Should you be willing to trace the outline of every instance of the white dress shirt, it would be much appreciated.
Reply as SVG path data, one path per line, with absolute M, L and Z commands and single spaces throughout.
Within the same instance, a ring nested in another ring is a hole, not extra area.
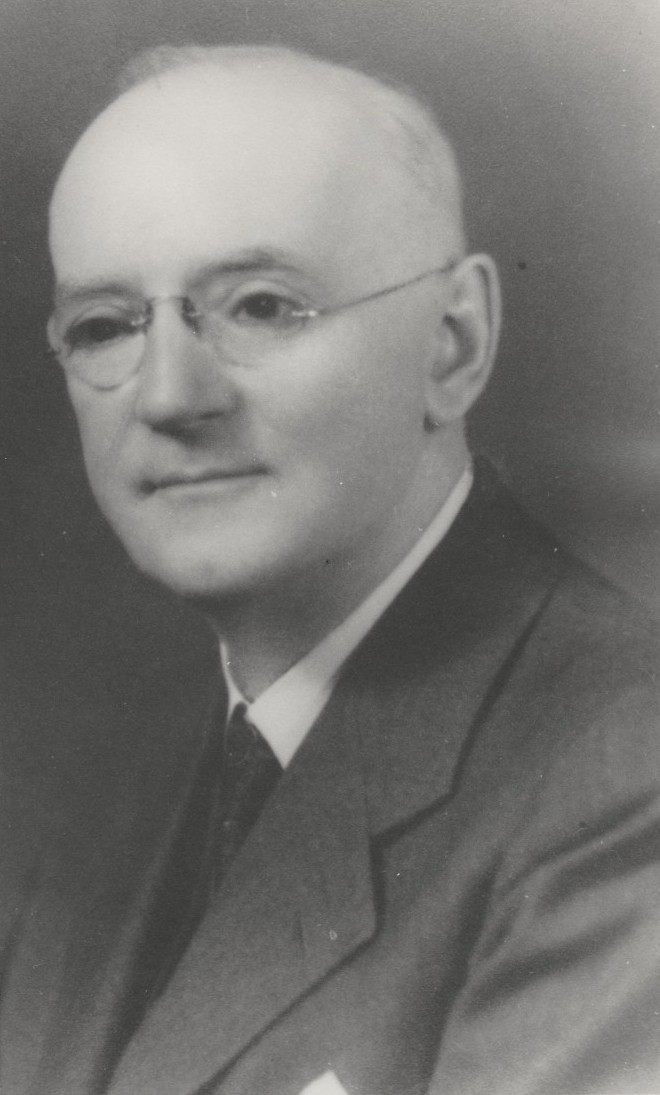
M 249 704 L 242 695 L 231 675 L 229 655 L 225 643 L 221 644 L 221 662 L 229 697 L 228 716 L 239 702 L 246 704 L 248 720 L 263 734 L 283 768 L 287 766 L 330 697 L 337 676 L 342 665 L 433 550 L 445 536 L 466 500 L 473 482 L 472 468 L 468 465 L 437 514 L 409 552 L 389 574 L 346 619 L 335 628 L 315 647 Z

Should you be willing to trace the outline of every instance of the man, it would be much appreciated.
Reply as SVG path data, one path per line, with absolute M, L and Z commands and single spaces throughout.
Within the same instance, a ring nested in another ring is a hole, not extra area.
M 77 413 L 88 474 L 99 504 L 139 568 L 204 611 L 218 637 L 223 680 L 207 733 L 178 783 L 159 781 L 160 750 L 120 824 L 115 818 L 91 857 L 75 859 L 85 883 L 41 878 L 14 931 L 5 985 L 4 1082 L 8 1091 L 126 1095 L 333 1095 L 660 1092 L 660 845 L 658 644 L 627 601 L 569 558 L 513 504 L 487 466 L 470 464 L 463 420 L 487 381 L 495 353 L 500 310 L 496 271 L 488 256 L 466 253 L 456 164 L 445 138 L 411 96 L 357 73 L 283 49 L 161 50 L 136 66 L 130 85 L 85 132 L 59 176 L 50 215 L 57 298 L 48 331 Z M 234 738 L 243 734 L 260 756 L 242 770 Z

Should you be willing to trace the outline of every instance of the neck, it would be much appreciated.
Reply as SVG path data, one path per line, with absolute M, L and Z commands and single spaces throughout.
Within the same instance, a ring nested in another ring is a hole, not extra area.
M 292 590 L 281 589 L 274 593 L 257 592 L 207 609 L 207 614 L 219 638 L 225 644 L 233 678 L 246 699 L 253 700 L 311 650 L 350 614 L 382 579 L 356 586 L 354 572 L 344 573 L 337 563 L 337 572 L 331 576 L 325 567 L 322 583 L 298 582 Z

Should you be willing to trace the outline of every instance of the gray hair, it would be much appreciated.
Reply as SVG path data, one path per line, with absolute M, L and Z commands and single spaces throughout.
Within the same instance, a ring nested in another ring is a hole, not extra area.
M 249 63 L 261 68 L 289 66 L 299 68 L 303 66 L 322 74 L 329 83 L 350 96 L 370 105 L 377 121 L 387 138 L 390 150 L 416 189 L 431 207 L 431 213 L 445 220 L 448 214 L 456 235 L 455 245 L 463 250 L 462 201 L 460 174 L 454 150 L 431 110 L 410 89 L 391 80 L 290 48 L 270 45 L 206 46 L 191 44 L 181 46 L 163 45 L 141 51 L 120 70 L 115 85 L 118 96 L 139 85 L 175 70 L 199 66 L 241 67 Z

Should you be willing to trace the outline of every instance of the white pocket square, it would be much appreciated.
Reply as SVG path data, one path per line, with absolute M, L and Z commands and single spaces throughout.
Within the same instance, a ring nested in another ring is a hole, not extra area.
M 300 1092 L 300 1095 L 348 1095 L 348 1093 L 333 1071 L 327 1071 L 309 1084 Z

